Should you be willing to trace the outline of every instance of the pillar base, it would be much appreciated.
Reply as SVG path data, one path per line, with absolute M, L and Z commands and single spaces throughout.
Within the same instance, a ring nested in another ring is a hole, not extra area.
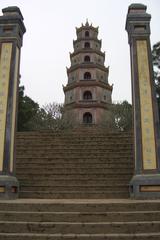
M 132 180 L 131 180 L 129 185 L 130 195 L 131 198 L 140 199 L 160 199 L 160 174 L 144 174 L 142 175 L 137 175 L 133 176 Z
M 5 175 L 0 175 L 0 199 L 14 199 L 18 198 L 19 186 L 19 184 L 17 178 L 13 176 Z

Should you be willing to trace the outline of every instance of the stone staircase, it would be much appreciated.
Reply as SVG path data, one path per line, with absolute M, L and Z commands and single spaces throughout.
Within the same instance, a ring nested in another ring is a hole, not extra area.
M 79 131 L 76 130 L 70 133 L 33 132 L 17 133 L 17 162 L 16 166 L 17 174 L 20 184 L 20 199 L 9 201 L 0 201 L 0 240 L 97 240 L 160 240 L 160 200 L 133 200 L 129 199 L 128 184 L 133 174 L 132 133 L 110 133 L 100 132 L 94 129 L 87 129 Z
M 21 199 L 14 201 L 0 202 L 0 219 L 4 219 L 0 221 L 0 240 L 60 240 L 64 239 L 69 240 L 146 240 L 160 240 L 160 201 L 135 201 L 127 199 L 105 200 L 101 199 L 95 200 L 79 200 L 75 199 L 70 200 L 64 199 L 55 200 L 51 199 L 50 200 L 38 199 L 35 200 L 31 199 Z
M 86 131 L 77 131 L 70 133 L 62 133 L 56 134 L 47 132 L 27 133 L 18 133 L 17 140 L 17 177 L 20 183 L 20 198 L 60 198 L 71 199 L 76 198 L 80 199 L 85 198 L 89 199 L 114 198 L 128 198 L 129 196 L 128 184 L 133 174 L 133 159 L 131 134 L 127 133 L 110 133 L 105 134 L 100 132 L 93 131 L 85 129 Z

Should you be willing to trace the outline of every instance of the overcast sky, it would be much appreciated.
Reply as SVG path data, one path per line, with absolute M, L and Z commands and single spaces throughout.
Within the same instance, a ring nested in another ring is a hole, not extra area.
M 109 83 L 114 85 L 112 97 L 113 101 L 118 101 L 127 100 L 131 103 L 131 87 L 130 64 L 129 48 L 127 34 L 125 27 L 126 15 L 128 10 L 128 6 L 137 1 L 127 0 L 54 0 L 0 0 L 1 9 L 10 6 L 19 6 L 24 17 L 24 21 L 27 31 L 24 36 L 21 58 L 21 85 L 25 85 L 25 93 L 41 105 L 52 102 L 64 103 L 64 96 L 62 86 L 67 84 L 66 66 L 70 66 L 69 52 L 73 52 L 73 39 L 76 39 L 75 27 L 79 27 L 83 21 L 84 24 L 87 18 L 95 27 L 99 26 L 99 39 L 102 39 L 102 51 L 106 51 L 106 58 L 105 65 L 110 66 Z M 152 45 L 160 40 L 160 0 L 144 0 L 140 2 L 147 5 L 147 12 L 152 15 L 151 24 L 151 43 Z

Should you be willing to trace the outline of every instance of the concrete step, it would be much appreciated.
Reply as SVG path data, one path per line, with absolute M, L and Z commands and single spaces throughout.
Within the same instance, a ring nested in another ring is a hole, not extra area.
M 39 148 L 43 146 L 47 148 L 45 149 L 58 148 L 67 148 L 67 147 L 72 149 L 77 148 L 84 148 L 89 149 L 93 147 L 98 148 L 96 147 L 100 147 L 100 149 L 111 148 L 132 148 L 133 146 L 133 144 L 130 138 L 120 139 L 107 139 L 103 138 L 97 139 L 87 139 L 87 138 L 76 140 L 78 139 L 72 139 L 61 140 L 57 138 L 53 139 L 47 140 L 47 138 L 41 139 L 40 137 L 38 140 L 38 138 L 34 140 L 32 140 L 24 139 L 20 141 L 21 140 L 17 140 L 18 145 L 18 149 L 23 149 L 25 145 L 27 149 L 30 148 L 34 147 Z
M 131 143 L 134 138 L 132 134 L 132 136 L 128 135 L 118 135 L 113 134 L 110 136 L 109 136 L 106 134 L 100 134 L 92 135 L 94 134 L 76 135 L 66 134 L 65 136 L 64 134 L 57 136 L 51 136 L 47 135 L 45 136 L 42 134 L 38 135 L 40 136 L 35 135 L 33 136 L 29 135 L 25 135 L 22 137 L 16 137 L 16 139 L 18 142 L 27 141 L 32 141 L 36 139 L 40 142 L 46 140 L 51 142 L 52 140 L 55 144 L 56 141 L 54 140 L 57 140 L 63 142 L 63 141 L 65 142 L 68 140 L 76 143 L 85 139 L 89 142 L 91 139 L 94 140 L 93 143 L 97 141 L 97 142 L 103 139 L 107 140 L 116 141 L 120 144 L 122 142 L 127 140 L 125 139 L 128 139 L 130 143 Z M 120 139 L 122 139 L 122 141 L 117 141 Z
M 124 199 L 129 197 L 129 191 L 126 191 L 126 189 L 123 191 L 46 191 L 23 191 L 21 190 L 19 194 L 19 197 L 22 198 L 28 198 L 49 199 L 89 199 L 119 199 L 124 198 Z
M 31 141 L 35 139 L 44 140 L 44 139 L 51 140 L 56 140 L 54 139 L 63 140 L 68 140 L 68 139 L 72 141 L 73 139 L 79 141 L 79 140 L 88 139 L 86 140 L 94 139 L 96 141 L 97 139 L 97 141 L 101 139 L 114 140 L 123 139 L 121 140 L 129 139 L 131 140 L 133 135 L 128 135 L 123 132 L 122 134 L 117 134 L 119 135 L 112 133 L 111 135 L 107 134 L 98 134 L 100 133 L 94 134 L 65 134 L 63 133 L 58 135 L 52 134 L 45 134 L 47 135 L 42 134 L 36 135 L 38 134 L 31 135 L 31 133 L 26 134 L 25 132 L 23 135 L 24 136 L 17 136 L 17 141 L 24 140 L 29 140 Z
M 66 144 L 68 143 L 61 145 L 63 144 L 58 144 L 54 145 L 50 143 L 48 146 L 47 144 L 41 145 L 35 145 L 35 146 L 22 143 L 24 144 L 22 145 L 18 144 L 17 149 L 19 151 L 23 151 L 23 150 L 27 151 L 32 150 L 39 150 L 43 147 L 46 151 L 53 151 L 53 149 L 56 150 L 82 150 L 82 148 L 85 152 L 85 150 L 89 151 L 100 150 L 106 151 L 107 150 L 113 150 L 111 149 L 118 150 L 132 150 L 132 147 L 134 147 L 130 144 L 109 144 L 109 143 L 104 145 L 96 143 L 94 144 Z
M 81 143 L 83 146 L 86 141 L 89 145 L 99 144 L 101 141 L 102 145 L 111 144 L 116 142 L 118 146 L 119 145 L 120 145 L 126 142 L 127 142 L 127 146 L 129 144 L 131 144 L 132 146 L 134 137 L 133 139 L 131 136 L 117 136 L 113 135 L 112 137 L 108 137 L 107 135 L 98 135 L 94 136 L 90 135 L 86 136 L 70 136 L 72 135 L 60 136 L 49 137 L 47 136 L 40 135 L 38 136 L 32 137 L 30 138 L 29 136 L 25 136 L 22 138 L 16 138 L 16 140 L 18 143 L 22 143 L 22 142 L 26 143 L 27 142 L 34 143 L 35 145 L 44 143 L 45 145 L 45 142 L 49 143 L 49 145 L 51 144 L 55 145 L 59 145 L 59 143 L 73 143 L 73 145 L 76 145 L 77 143 Z M 36 139 L 37 141 L 35 142 L 34 140 Z M 121 138 L 121 142 L 120 140 Z M 104 140 L 106 141 L 103 141 Z
M 32 212 L 76 212 L 92 212 L 90 213 L 99 212 L 132 212 L 139 211 L 137 212 L 151 211 L 155 212 L 156 211 L 160 212 L 160 200 L 142 200 L 120 199 L 18 199 L 16 200 L 7 200 L 9 201 L 4 200 L 4 201 L 0 200 L 0 211 L 16 211 L 21 212 L 19 211 Z
M 21 149 L 22 148 L 24 147 L 22 146 L 33 147 L 31 146 L 38 147 L 44 146 L 49 148 L 52 147 L 66 147 L 64 146 L 73 147 L 85 147 L 100 146 L 103 148 L 106 146 L 107 147 L 112 147 L 110 146 L 116 147 L 114 146 L 123 147 L 127 146 L 126 147 L 126 148 L 130 147 L 130 149 L 133 145 L 133 143 L 131 139 L 130 138 L 120 139 L 108 139 L 104 138 L 94 139 L 89 139 L 85 138 L 81 139 L 75 139 L 71 138 L 65 139 L 54 139 L 40 138 L 36 138 L 32 140 L 29 139 L 17 140 L 18 145 Z
M 116 168 L 121 169 L 127 168 L 128 169 L 133 169 L 133 164 L 129 163 L 131 162 L 123 163 L 87 163 L 83 163 L 85 162 L 79 163 L 75 162 L 69 163 L 55 163 L 54 161 L 50 163 L 47 163 L 47 166 L 45 160 L 43 163 L 38 163 L 40 164 L 34 163 L 29 163 L 31 162 L 25 163 L 21 162 L 21 163 L 19 162 L 16 167 L 17 170 L 24 169 L 47 169 L 45 170 L 49 169 L 60 168 L 58 169 L 64 168 L 62 169 L 73 168 L 79 168 L 84 169 L 88 168 L 92 169 L 103 168 L 112 169 Z
M 36 160 L 33 162 L 25 161 L 25 162 L 21 160 L 22 161 L 16 161 L 17 165 L 16 168 L 42 168 L 47 166 L 48 167 L 54 168 L 55 167 L 59 168 L 64 167 L 64 168 L 69 167 L 91 168 L 95 168 L 101 166 L 101 167 L 114 168 L 116 165 L 118 169 L 119 168 L 123 168 L 124 167 L 133 168 L 133 163 L 128 161 L 124 162 L 108 162 L 108 160 L 103 162 L 91 162 L 91 160 L 88 164 L 88 161 L 68 161 L 70 162 L 64 161 L 48 161 L 46 165 L 46 161 L 38 161 L 38 163 L 37 164 Z
M 17 151 L 17 154 L 18 156 L 26 154 L 30 154 L 32 152 L 33 155 L 42 155 L 47 153 L 48 156 L 52 154 L 58 154 L 63 155 L 64 152 L 66 154 L 83 155 L 81 156 L 90 154 L 92 155 L 97 154 L 107 155 L 110 154 L 121 154 L 119 155 L 125 154 L 123 155 L 129 154 L 129 156 L 133 156 L 132 151 L 131 149 L 104 149 L 106 150 L 100 149 L 93 149 L 95 150 L 89 149 L 90 150 L 76 149 L 77 148 L 70 150 L 72 149 L 53 149 L 49 151 L 44 148 L 42 148 L 41 150 L 36 149 L 32 150 L 32 149 Z M 38 150 L 38 154 L 37 152 Z
M 69 173 L 63 173 L 63 174 L 58 172 L 54 174 L 52 173 L 53 174 L 48 173 L 44 173 L 43 175 L 40 173 L 34 174 L 36 173 L 32 173 L 24 174 L 21 170 L 20 173 L 17 173 L 17 178 L 20 179 L 36 180 L 37 179 L 42 181 L 43 180 L 48 180 L 65 179 L 85 179 L 90 179 L 94 180 L 95 178 L 97 179 L 106 178 L 106 180 L 109 179 L 127 179 L 131 179 L 131 178 L 133 174 L 129 172 L 125 173 L 125 174 L 121 172 L 117 175 L 117 174 L 113 172 L 109 173 L 91 173 L 89 172 L 85 173 L 79 172 L 81 173 L 73 173 L 67 174 Z
M 5 240 L 60 240 L 64 239 L 69 240 L 111 240 L 159 240 L 160 238 L 160 233 L 136 233 L 138 234 L 133 233 L 125 234 L 127 233 L 121 234 L 46 234 L 40 233 L 42 234 L 28 233 L 4 233 L 0 233 L 0 239 Z
M 44 233 L 51 234 L 55 233 L 64 234 L 96 234 L 107 233 L 105 234 L 114 233 L 139 233 L 150 233 L 151 231 L 155 233 L 159 233 L 160 229 L 160 221 L 150 221 L 128 222 L 92 222 L 87 223 L 85 222 L 81 223 L 69 222 L 35 222 L 30 221 L 28 222 L 21 222 L 15 221 L 17 222 L 7 221 L 0 221 L 0 232 L 3 233 Z
M 32 152 L 25 154 L 26 153 L 20 154 L 17 153 L 17 157 L 20 158 L 51 158 L 56 159 L 60 157 L 61 158 L 81 158 L 85 159 L 86 157 L 92 159 L 92 157 L 97 158 L 118 158 L 119 156 L 121 157 L 128 158 L 132 158 L 133 156 L 131 152 L 112 152 L 114 153 L 110 152 L 106 153 L 102 152 L 92 153 L 94 152 L 83 153 L 69 152 L 67 153 L 64 151 L 65 152 L 57 153 L 58 152 L 52 153 L 33 153 Z
M 132 163 L 133 165 L 133 159 L 132 157 L 124 156 L 117 157 L 113 156 L 109 158 L 108 156 L 103 157 L 97 156 L 99 157 L 92 157 L 88 156 L 88 155 L 83 158 L 81 156 L 77 156 L 73 157 L 74 156 L 67 157 L 67 155 L 63 156 L 64 157 L 60 156 L 55 157 L 54 154 L 50 157 L 47 156 L 43 157 L 33 157 L 35 156 L 28 157 L 28 155 L 22 156 L 16 156 L 16 161 L 18 164 L 21 163 L 26 163 L 24 164 L 31 163 L 48 163 L 46 164 L 53 163 L 89 163 L 87 164 L 93 163 L 97 164 L 98 163 L 114 163 L 118 164 Z
M 129 179 L 93 179 L 75 179 L 71 178 L 73 179 L 54 179 L 46 180 L 48 179 L 40 180 L 38 182 L 38 186 L 59 186 L 57 185 L 63 186 L 67 185 L 68 186 L 80 186 L 84 185 L 89 187 L 98 185 L 103 186 L 110 186 L 115 185 L 119 186 L 123 184 L 127 185 L 129 181 Z M 35 180 L 21 179 L 21 186 L 37 186 L 37 182 Z
M 120 169 L 112 168 L 92 168 L 57 168 L 52 168 L 54 169 L 48 168 L 46 167 L 45 169 L 41 168 L 42 169 L 31 169 L 33 168 L 27 169 L 25 168 L 17 169 L 17 174 L 22 173 L 25 175 L 26 174 L 41 174 L 39 175 L 46 174 L 81 174 L 101 174 L 119 174 L 124 174 L 130 172 L 130 173 L 132 172 L 132 168 L 129 169 L 128 167 Z
M 57 133 L 53 133 L 49 132 L 46 131 L 45 133 L 41 132 L 33 132 L 35 133 L 29 132 L 18 132 L 16 135 L 17 139 L 32 139 L 36 138 L 41 139 L 39 138 L 55 139 L 53 138 L 60 139 L 65 139 L 72 138 L 70 139 L 76 138 L 74 139 L 84 138 L 88 139 L 89 138 L 93 138 L 97 139 L 104 138 L 111 139 L 126 138 L 130 138 L 134 135 L 131 133 L 124 132 L 118 133 L 99 133 L 100 132 L 94 133 L 87 133 L 89 134 L 83 133 L 78 134 L 76 133 L 66 133 L 62 132 L 58 134 Z
M 32 140 L 24 140 L 26 139 L 19 141 L 18 139 L 17 143 L 20 148 L 20 149 L 24 147 L 25 146 L 29 148 L 35 147 L 36 148 L 44 147 L 49 148 L 51 147 L 56 148 L 68 146 L 69 148 L 72 147 L 77 147 L 90 148 L 95 146 L 96 147 L 100 146 L 101 148 L 110 147 L 116 148 L 117 145 L 119 148 L 124 147 L 128 148 L 132 148 L 133 144 L 131 140 L 129 139 L 117 139 L 119 140 L 111 139 L 113 140 L 107 139 L 100 139 L 96 141 L 95 139 L 91 139 L 89 140 L 85 139 L 79 140 L 74 139 L 70 140 L 69 139 L 63 140 L 49 140 L 45 139 L 43 140 L 35 139 L 31 141 Z M 121 144 L 118 143 L 121 141 Z
M 63 185 L 59 185 L 55 186 L 56 185 L 50 186 L 41 186 L 37 181 L 37 186 L 28 185 L 22 184 L 20 184 L 20 191 L 50 191 L 54 192 L 59 191 L 69 191 L 67 192 L 74 191 L 85 191 L 89 193 L 95 191 L 102 191 L 102 192 L 107 190 L 108 191 L 129 191 L 127 190 L 129 189 L 128 184 L 119 185 L 121 184 L 105 185 L 107 186 L 96 184 L 95 186 L 91 185 L 90 186 L 82 185 L 76 186 L 78 185 L 67 186 L 67 184 Z
M 93 185 L 95 183 L 94 179 L 95 175 L 93 174 L 71 174 L 67 173 L 69 174 L 47 174 L 48 173 L 43 174 L 39 173 L 40 174 L 26 174 L 20 173 L 22 174 L 17 174 L 17 178 L 23 183 L 25 182 L 29 184 L 30 183 L 37 182 L 37 181 L 42 183 L 46 182 L 46 184 L 50 182 L 51 183 L 52 182 L 56 184 L 60 179 L 60 184 L 64 183 L 62 182 L 64 181 L 69 184 L 70 183 L 72 182 L 72 186 L 74 184 L 91 184 L 90 181 L 93 181 Z M 120 184 L 125 182 L 129 183 L 133 175 L 132 173 L 131 173 L 126 176 L 122 174 L 119 176 L 113 177 L 116 176 L 112 173 L 113 174 L 106 174 L 105 182 L 104 180 L 103 182 L 101 181 L 102 177 L 101 174 L 97 175 L 97 180 L 98 184 L 111 184 L 118 183 Z M 87 182 L 88 180 L 89 178 L 89 182 Z M 82 179 L 83 177 L 83 181 Z M 114 179 L 115 177 L 115 181 Z
M 0 211 L 0 219 L 3 219 L 3 221 L 24 222 L 30 222 L 28 221 L 37 222 L 89 222 L 137 222 L 144 221 L 142 222 L 149 221 L 160 221 L 160 211 L 145 211 L 123 212 L 69 212 L 33 212 L 19 211 L 21 212 L 15 211 Z

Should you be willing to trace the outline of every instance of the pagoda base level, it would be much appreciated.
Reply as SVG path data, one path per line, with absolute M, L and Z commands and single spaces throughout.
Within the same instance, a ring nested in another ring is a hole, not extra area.
M 131 198 L 136 199 L 160 199 L 160 174 L 144 174 L 142 175 L 137 175 L 133 176 L 132 180 L 130 182 L 129 186 L 130 194 Z
M 4 199 L 6 200 L 13 199 L 17 199 L 18 197 L 19 188 L 19 184 L 17 178 L 13 176 L 5 175 L 0 175 L 0 199 Z

